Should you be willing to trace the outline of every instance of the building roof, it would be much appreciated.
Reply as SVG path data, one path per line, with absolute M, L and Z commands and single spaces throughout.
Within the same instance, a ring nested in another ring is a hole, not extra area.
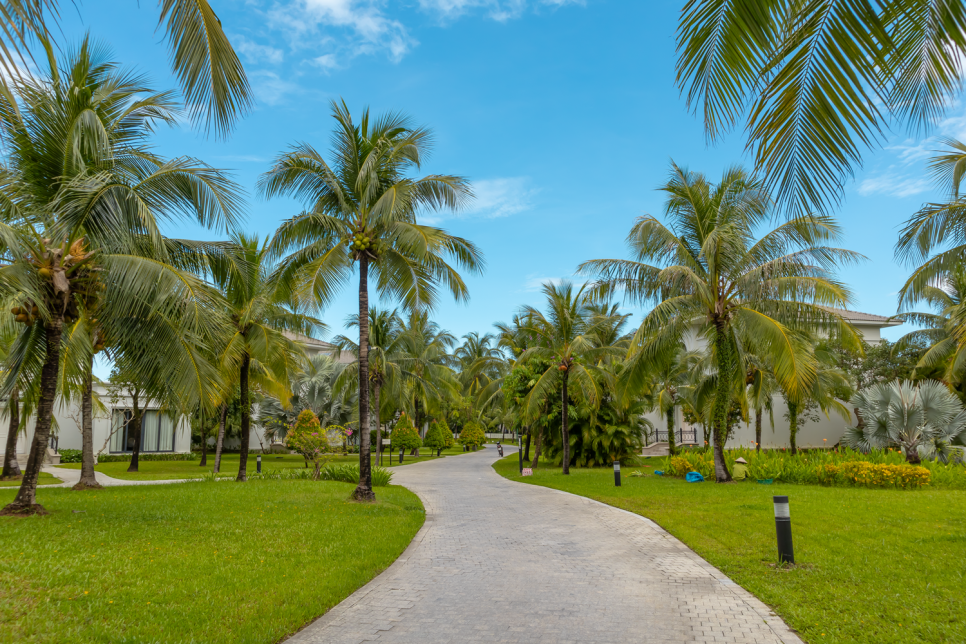
M 880 326 L 896 326 L 902 324 L 902 320 L 897 320 L 890 317 L 832 307 L 823 307 L 830 311 L 840 315 L 853 324 Z
M 319 350 L 333 351 L 337 348 L 333 344 L 298 333 L 283 331 L 283 335 L 292 340 L 299 342 L 307 347 Z

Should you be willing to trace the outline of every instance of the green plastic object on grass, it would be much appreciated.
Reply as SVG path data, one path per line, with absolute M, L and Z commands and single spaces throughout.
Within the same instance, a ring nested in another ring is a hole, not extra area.
M 758 478 L 757 483 L 765 485 L 770 485 L 773 483 L 773 479 L 759 479 Z

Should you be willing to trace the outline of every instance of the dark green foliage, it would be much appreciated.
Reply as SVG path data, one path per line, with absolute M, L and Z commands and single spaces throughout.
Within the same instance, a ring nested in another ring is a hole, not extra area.
M 62 463 L 80 463 L 82 459 L 82 451 L 77 449 L 59 449 L 60 461 Z
M 465 446 L 477 447 L 485 443 L 485 433 L 482 425 L 479 421 L 473 420 L 469 420 L 464 426 L 462 431 L 459 436 L 459 443 Z
M 446 436 L 442 426 L 438 421 L 434 420 L 430 424 L 429 429 L 423 441 L 423 446 L 424 446 L 433 450 L 441 450 L 446 448 Z

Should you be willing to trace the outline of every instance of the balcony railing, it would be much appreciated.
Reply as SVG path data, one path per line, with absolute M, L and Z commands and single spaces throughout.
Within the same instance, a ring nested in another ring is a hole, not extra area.
M 686 430 L 679 428 L 675 433 L 676 444 L 697 444 L 697 430 L 695 429 Z M 665 430 L 657 430 L 657 442 L 668 442 L 668 432 Z

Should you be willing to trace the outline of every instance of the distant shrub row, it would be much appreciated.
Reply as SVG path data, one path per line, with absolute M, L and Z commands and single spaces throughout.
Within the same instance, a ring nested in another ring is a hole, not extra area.
M 200 460 L 200 455 L 192 452 L 190 453 L 143 453 L 139 454 L 139 461 L 185 461 Z M 98 458 L 98 463 L 119 462 L 127 462 L 131 460 L 132 454 L 101 454 Z M 80 462 L 80 457 L 75 461 L 69 462 Z M 60 450 L 61 454 L 68 450 Z M 71 450 L 79 453 L 81 450 Z

